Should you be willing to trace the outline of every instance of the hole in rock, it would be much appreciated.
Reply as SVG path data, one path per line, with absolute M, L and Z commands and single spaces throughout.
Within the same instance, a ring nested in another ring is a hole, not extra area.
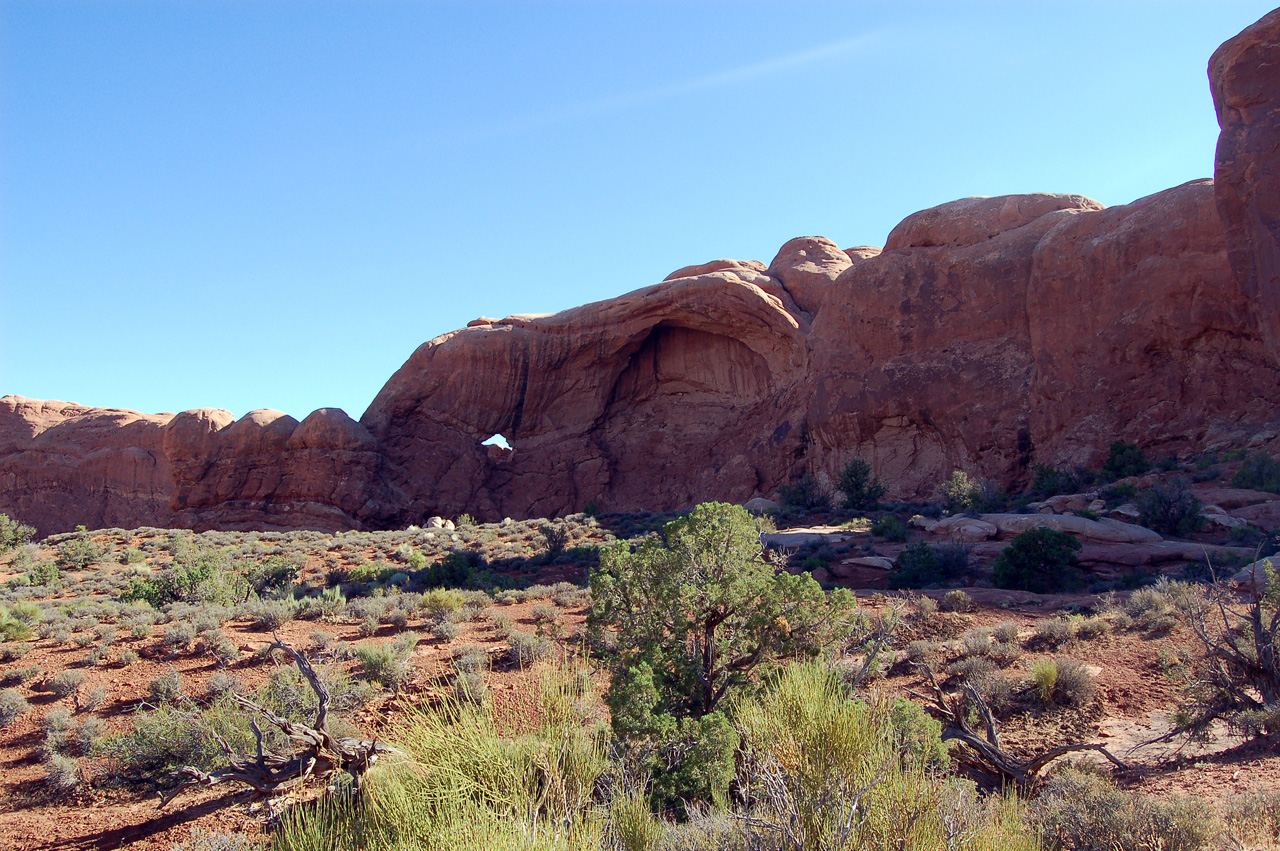
M 503 449 L 510 450 L 511 448 L 509 441 L 501 434 L 494 434 L 487 439 L 482 441 L 482 445 L 489 446 L 496 446 Z

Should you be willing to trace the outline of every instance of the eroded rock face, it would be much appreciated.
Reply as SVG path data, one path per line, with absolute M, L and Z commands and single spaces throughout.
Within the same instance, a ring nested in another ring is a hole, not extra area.
M 1137 443 L 1157 455 L 1250 446 L 1280 430 L 1280 245 L 1279 12 L 1269 15 L 1216 52 L 1209 71 L 1222 130 L 1215 183 L 1202 179 L 1111 209 L 1078 195 L 1037 194 L 962 199 L 911 215 L 891 232 L 884 247 L 841 248 L 823 236 L 786 242 L 771 263 L 722 259 L 679 269 L 655 286 L 553 315 L 482 318 L 422 345 L 387 383 L 358 424 L 337 410 L 319 410 L 300 422 L 276 411 L 255 411 L 235 422 L 226 411 L 202 410 L 154 417 L 7 397 L 0 409 L 0 507 L 52 532 L 77 524 L 176 524 L 198 528 L 366 528 L 402 525 L 469 512 L 482 520 L 563 514 L 594 504 L 603 510 L 677 509 L 710 499 L 745 502 L 807 472 L 829 480 L 848 459 L 866 458 L 894 497 L 929 496 L 955 468 L 1013 487 L 1026 483 L 1032 464 L 1098 464 L 1114 439 Z M 495 433 L 507 437 L 512 450 L 482 444 Z
M 1221 131 L 1216 151 L 1215 174 L 1217 208 L 1226 233 L 1231 263 L 1249 298 L 1258 304 L 1257 313 L 1273 359 L 1280 362 L 1280 150 L 1280 10 L 1275 10 L 1221 46 L 1208 63 L 1211 89 Z
M 173 518 L 168 506 L 173 484 L 167 456 L 163 448 L 165 428 L 172 414 L 146 415 L 130 411 L 94 408 L 60 402 L 33 400 L 18 396 L 0 397 L 0 511 L 35 526 L 41 535 L 72 529 L 79 523 L 92 528 L 172 525 Z

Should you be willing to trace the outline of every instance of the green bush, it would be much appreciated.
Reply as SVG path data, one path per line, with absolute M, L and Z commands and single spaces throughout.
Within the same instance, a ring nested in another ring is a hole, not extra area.
M 246 596 L 249 586 L 247 580 L 235 571 L 229 551 L 192 547 L 180 547 L 175 559 L 153 576 L 133 578 L 120 595 L 121 602 L 143 601 L 158 609 L 175 602 L 195 604 L 209 602 L 227 605 Z
M 862 459 L 853 459 L 842 468 L 837 479 L 837 488 L 844 493 L 843 507 L 850 510 L 864 511 L 874 509 L 887 490 L 886 486 L 877 478 L 871 477 L 871 465 Z
M 36 531 L 33 527 L 21 523 L 0 512 L 0 555 L 27 544 L 34 536 Z
M 106 553 L 88 537 L 77 537 L 63 542 L 57 549 L 57 565 L 63 569 L 74 570 L 82 569 L 98 562 Z
M 1151 468 L 1151 464 L 1138 446 L 1120 441 L 1111 443 L 1109 455 L 1103 465 L 1102 471 L 1105 477 L 1112 481 L 1133 476 L 1137 476 L 1146 472 Z
M 778 493 L 782 502 L 786 505 L 807 510 L 824 510 L 831 507 L 831 495 L 818 481 L 812 474 L 805 473 L 792 485 L 783 484 L 778 487 Z
M 886 514 L 875 521 L 872 525 L 870 530 L 873 536 L 879 537 L 891 542 L 903 542 L 907 540 L 909 530 L 906 524 L 897 517 L 893 515 Z
M 1044 499 L 1061 494 L 1076 493 L 1080 487 L 1080 483 L 1077 477 L 1071 472 L 1043 464 L 1036 464 L 1034 468 L 1034 475 L 1032 484 L 1029 491 L 1030 495 L 1039 499 Z
M 1244 461 L 1232 481 L 1233 487 L 1267 491 L 1280 494 L 1280 463 L 1265 452 L 1259 452 Z
M 409 672 L 409 663 L 404 654 L 400 653 L 390 644 L 378 644 L 376 645 L 363 645 L 356 648 L 356 655 L 362 663 L 362 673 L 369 680 L 380 684 L 398 692 L 407 679 Z
M 1201 501 L 1189 491 L 1184 480 L 1179 479 L 1170 484 L 1156 484 L 1138 493 L 1136 504 L 1140 514 L 1139 523 L 1165 535 L 1187 536 L 1199 531 L 1204 522 Z
M 1017 535 L 997 557 L 993 566 L 993 582 L 998 588 L 1021 590 L 1037 593 L 1053 593 L 1075 590 L 1083 586 L 1083 576 L 1077 565 L 1077 553 L 1082 546 L 1076 538 L 1064 532 L 1043 527 L 1038 527 Z
M 943 488 L 945 504 L 948 511 L 957 512 L 976 507 L 982 496 L 983 489 L 981 483 L 962 471 L 955 470 Z

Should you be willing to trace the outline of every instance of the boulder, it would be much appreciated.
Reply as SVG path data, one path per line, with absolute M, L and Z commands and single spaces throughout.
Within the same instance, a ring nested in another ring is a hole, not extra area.
M 1047 528 L 1071 534 L 1086 541 L 1126 544 L 1149 543 L 1163 541 L 1162 536 L 1147 528 L 1108 518 L 1093 520 L 1074 515 L 1056 515 L 986 514 L 981 518 L 997 527 L 1002 537 L 1012 537 L 1035 528 Z

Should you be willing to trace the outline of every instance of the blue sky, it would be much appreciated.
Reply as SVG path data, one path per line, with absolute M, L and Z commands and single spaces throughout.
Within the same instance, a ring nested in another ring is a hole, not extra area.
M 157 412 L 199 407 L 278 408 L 300 418 L 316 407 L 340 406 L 357 418 L 417 345 L 479 316 L 555 311 L 654 283 L 678 267 L 723 256 L 767 261 L 793 236 L 822 234 L 845 246 L 880 243 L 905 215 L 957 197 L 1036 191 L 1078 192 L 1115 205 L 1211 173 L 1216 127 L 1204 69 L 1213 48 L 1270 10 L 1257 2 L 696 2 L 229 2 L 0 2 L 0 392 Z

